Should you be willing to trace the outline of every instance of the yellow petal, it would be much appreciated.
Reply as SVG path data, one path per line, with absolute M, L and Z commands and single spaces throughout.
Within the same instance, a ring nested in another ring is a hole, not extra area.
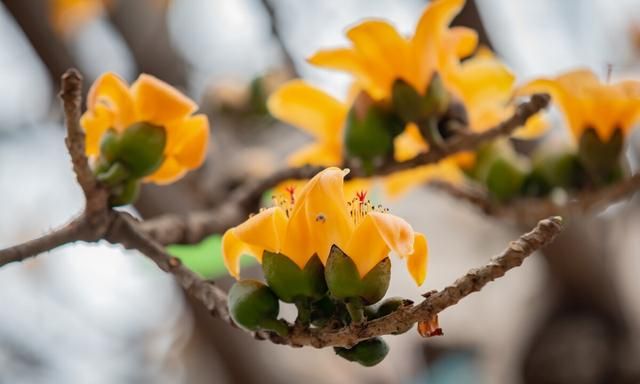
M 538 113 L 528 119 L 524 126 L 516 130 L 513 136 L 520 139 L 533 139 L 537 138 L 541 136 L 548 131 L 550 125 L 548 119 L 540 113 Z
M 416 124 L 411 123 L 406 126 L 404 131 L 394 139 L 394 159 L 399 162 L 408 160 L 414 157 L 420 153 L 428 151 L 428 145 L 425 141 Z
M 152 182 L 156 184 L 163 185 L 169 184 L 176 181 L 182 177 L 186 173 L 186 169 L 180 164 L 172 157 L 166 157 L 159 169 L 152 174 L 145 178 L 144 182 Z
M 309 58 L 308 62 L 314 65 L 326 68 L 345 71 L 355 76 L 360 86 L 375 100 L 382 100 L 388 96 L 389 77 L 377 72 L 376 68 L 369 66 L 359 54 L 355 50 L 348 48 L 343 48 L 339 49 L 332 49 L 319 51 Z
M 342 146 L 340 142 L 322 142 L 309 145 L 298 150 L 288 157 L 289 164 L 293 166 L 313 165 L 326 166 L 335 166 L 340 164 L 342 160 Z
M 470 28 L 464 27 L 451 27 L 446 37 L 447 41 L 447 44 L 454 48 L 456 58 L 462 58 L 470 56 L 476 49 L 478 45 L 478 35 L 476 31 Z
M 418 89 L 422 89 L 422 84 L 417 83 L 416 69 L 413 65 L 409 42 L 399 34 L 397 30 L 387 22 L 378 20 L 367 20 L 347 30 L 347 37 L 353 42 L 354 48 L 364 60 L 368 68 L 375 68 L 375 73 L 379 77 L 378 81 L 385 84 L 386 92 L 390 93 L 391 83 L 398 78 L 402 78 Z
M 281 252 L 281 245 L 284 240 L 287 222 L 288 221 L 284 212 L 280 207 L 273 207 L 268 209 L 264 210 L 253 216 L 241 224 L 232 229 L 233 233 L 238 239 L 247 244 L 254 247 L 276 253 Z M 259 261 L 261 260 L 261 255 L 256 255 Z
M 261 260 L 262 254 L 262 250 L 250 246 L 242 241 L 234 235 L 233 230 L 227 230 L 223 236 L 222 241 L 222 249 L 223 259 L 225 266 L 231 275 L 237 279 L 239 279 L 240 265 L 240 259 L 242 255 L 246 254 L 254 257 L 259 260 Z
M 199 114 L 166 126 L 167 134 L 167 143 L 165 149 L 165 154 L 172 157 L 186 169 L 194 169 L 200 166 L 204 161 L 206 157 L 209 140 L 209 124 L 208 119 L 204 114 Z
M 415 34 L 412 40 L 412 46 L 415 57 L 418 62 L 419 78 L 421 84 L 426 84 L 431 77 L 438 64 L 439 57 L 447 42 L 445 41 L 447 28 L 453 19 L 460 11 L 464 4 L 464 0 L 436 0 L 429 3 L 417 24 Z
M 361 277 L 365 275 L 377 264 L 387 256 L 391 249 L 403 258 L 413 253 L 414 235 L 413 229 L 407 222 L 400 218 L 386 213 L 372 212 L 367 215 L 356 227 L 345 249 L 345 253 L 351 258 L 357 267 Z
M 108 72 L 99 77 L 93 84 L 90 89 L 87 98 L 87 109 L 94 112 L 100 105 L 105 106 L 113 112 L 113 128 L 117 130 L 121 130 L 125 128 L 135 121 L 135 115 L 133 97 L 125 82 L 112 72 Z
M 103 135 L 109 128 L 113 127 L 114 116 L 112 111 L 105 106 L 98 104 L 92 111 L 88 111 L 83 114 L 80 120 L 80 123 L 85 132 L 85 138 L 86 154 L 89 156 L 98 156 L 100 152 L 100 145 Z
M 454 88 L 458 96 L 462 98 L 468 108 L 472 109 L 474 104 L 483 103 L 504 104 L 510 98 L 515 80 L 515 76 L 501 61 L 494 57 L 475 56 L 465 61 L 461 66 L 460 70 L 456 72 Z
M 131 87 L 134 99 L 135 107 L 140 120 L 162 125 L 184 118 L 192 113 L 197 109 L 197 105 L 190 99 L 168 84 L 150 75 L 142 74 Z
M 301 80 L 293 80 L 284 84 L 270 96 L 267 103 L 270 113 L 275 117 L 305 131 L 322 140 L 335 140 L 340 137 L 347 112 L 347 106 L 324 92 Z
M 415 239 L 413 247 L 414 251 L 407 256 L 407 267 L 416 284 L 419 286 L 424 282 L 427 273 L 428 253 L 428 246 L 426 238 L 422 233 L 415 233 Z
M 303 267 L 313 254 L 317 254 L 323 263 L 326 262 L 331 246 L 335 244 L 341 247 L 347 242 L 352 231 L 353 225 L 347 210 L 343 188 L 343 179 L 346 173 L 342 169 L 331 167 L 317 174 L 296 194 L 296 198 L 287 227 L 286 237 L 282 252 L 291 258 L 298 266 Z
M 397 198 L 415 187 L 423 185 L 432 180 L 439 180 L 449 182 L 457 185 L 463 181 L 465 176 L 456 162 L 457 157 L 451 157 L 450 159 L 446 159 L 437 164 L 418 167 L 408 170 L 395 173 L 384 178 L 384 183 L 385 191 L 390 198 Z

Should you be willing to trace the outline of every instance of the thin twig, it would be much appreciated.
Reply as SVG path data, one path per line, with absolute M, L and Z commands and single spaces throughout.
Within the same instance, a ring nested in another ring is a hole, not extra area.
M 615 184 L 592 191 L 587 191 L 571 196 L 564 202 L 557 202 L 550 198 L 521 198 L 505 203 L 498 203 L 490 199 L 486 191 L 478 189 L 438 182 L 429 183 L 429 185 L 437 188 L 456 198 L 469 202 L 487 215 L 509 220 L 522 224 L 530 224 L 544 217 L 554 216 L 561 216 L 569 221 L 577 219 L 628 197 L 640 190 L 640 172 Z
M 275 6 L 272 4 L 271 0 L 261 0 L 261 4 L 267 13 L 271 28 L 271 33 L 278 45 L 284 58 L 285 66 L 291 77 L 298 77 L 298 73 L 292 56 L 284 40 L 283 34 L 281 33 L 280 28 L 281 23 L 276 12 Z

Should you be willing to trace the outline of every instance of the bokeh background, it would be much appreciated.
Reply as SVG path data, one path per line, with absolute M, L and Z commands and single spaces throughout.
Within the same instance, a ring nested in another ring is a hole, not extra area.
M 568 230 L 553 247 L 527 261 L 525 265 L 443 313 L 439 319 L 446 337 L 422 339 L 414 332 L 388 339 L 392 350 L 386 361 L 373 368 L 363 368 L 335 357 L 332 350 L 294 349 L 257 341 L 211 317 L 143 256 L 108 244 L 66 246 L 20 264 L 0 269 L 0 383 L 389 383 L 639 383 L 640 280 L 640 206 L 634 198 Z M 82 208 L 82 196 L 72 174 L 63 139 L 62 115 L 56 94 L 61 73 L 75 66 L 85 75 L 86 87 L 104 71 L 114 71 L 131 82 L 141 72 L 148 72 L 178 87 L 199 103 L 212 122 L 212 147 L 206 166 L 172 187 L 145 187 L 141 200 L 130 210 L 144 218 L 222 205 L 229 192 L 247 178 L 263 176 L 282 165 L 286 154 L 309 138 L 271 119 L 264 110 L 264 97 L 280 82 L 298 75 L 341 98 L 350 84 L 347 76 L 310 67 L 304 59 L 319 48 L 345 44 L 344 28 L 365 17 L 390 19 L 404 34 L 412 31 L 427 0 L 2 0 L 0 6 L 0 248 L 27 240 L 63 223 Z M 604 77 L 610 67 L 614 78 L 640 76 L 640 0 L 478 0 L 469 2 L 454 23 L 479 29 L 482 43 L 491 46 L 522 80 L 579 66 L 589 67 Z M 418 299 L 421 293 L 442 287 L 470 268 L 482 264 L 525 229 L 490 218 L 440 192 L 421 187 L 398 200 L 383 203 L 429 237 L 431 256 L 426 284 L 417 289 L 402 268 L 395 269 L 389 294 Z M 224 287 L 231 283 L 220 262 L 219 237 L 213 236 L 196 246 L 174 246 L 169 249 L 204 276 L 218 279 Z M 632 158 L 638 141 L 633 139 L 630 152 Z M 259 276 L 259 268 L 252 267 L 247 272 Z

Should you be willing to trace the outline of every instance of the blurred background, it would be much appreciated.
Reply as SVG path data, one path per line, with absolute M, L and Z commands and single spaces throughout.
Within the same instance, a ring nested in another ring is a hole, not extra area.
M 387 338 L 392 350 L 384 362 L 373 368 L 364 368 L 335 357 L 332 350 L 296 349 L 259 342 L 211 317 L 167 276 L 139 254 L 104 244 L 66 246 L 29 261 L 0 268 L 0 383 L 393 383 L 640 383 L 640 282 L 637 274 L 640 269 L 640 204 L 632 199 L 571 227 L 552 247 L 526 261 L 525 265 L 443 313 L 439 319 L 446 337 L 422 340 L 415 332 Z M 266 95 L 285 79 L 299 75 L 337 96 L 345 95 L 349 77 L 311 67 L 304 59 L 320 48 L 346 44 L 344 28 L 367 16 L 391 20 L 404 34 L 412 31 L 427 0 L 126 0 L 1 0 L 0 11 L 0 248 L 28 240 L 64 223 L 82 208 L 82 193 L 74 181 L 63 140 L 62 114 L 56 94 L 61 73 L 75 66 L 85 75 L 85 90 L 103 71 L 114 71 L 131 82 L 143 71 L 173 84 L 195 100 L 212 121 L 211 152 L 206 165 L 175 185 L 161 188 L 147 186 L 133 211 L 144 217 L 213 207 L 224 202 L 224 197 L 246 178 L 263 176 L 284 164 L 285 155 L 309 138 L 270 119 L 263 106 Z M 614 79 L 640 75 L 640 0 L 478 0 L 469 2 L 454 23 L 477 28 L 483 44 L 491 46 L 522 80 L 583 65 L 604 76 L 611 65 Z M 525 229 L 489 218 L 439 192 L 420 187 L 403 198 L 383 203 L 429 237 L 431 256 L 426 284 L 418 290 L 402 269 L 396 267 L 389 294 L 418 299 L 423 292 L 441 288 L 501 250 Z M 218 235 L 194 246 L 171 246 L 170 250 L 203 276 L 217 279 L 227 288 L 230 283 L 220 260 Z M 254 265 L 247 274 L 261 275 Z

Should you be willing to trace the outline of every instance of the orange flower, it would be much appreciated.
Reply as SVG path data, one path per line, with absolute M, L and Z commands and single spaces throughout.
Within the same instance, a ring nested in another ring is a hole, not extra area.
M 85 23 L 99 16 L 104 10 L 105 4 L 107 5 L 111 2 L 108 0 L 50 0 L 50 12 L 51 22 L 57 33 L 64 34 L 69 34 L 74 32 L 79 27 Z
M 616 129 L 621 129 L 625 136 L 640 117 L 640 82 L 631 80 L 610 84 L 603 84 L 593 72 L 587 69 L 578 69 L 561 74 L 554 78 L 540 78 L 527 83 L 519 90 L 519 94 L 529 94 L 537 92 L 549 92 L 562 110 L 567 126 L 578 141 L 586 129 L 593 128 L 603 141 L 608 141 Z
M 350 257 L 358 269 L 360 276 L 364 276 L 392 251 L 407 259 L 407 266 L 416 283 L 420 285 L 425 280 L 428 252 L 426 238 L 422 234 L 414 232 L 407 222 L 378 208 L 373 208 L 366 199 L 366 194 L 359 194 L 356 199 L 347 203 L 343 188 L 343 179 L 347 172 L 333 167 L 316 174 L 298 193 L 286 196 L 273 207 L 262 211 L 225 233 L 222 241 L 224 262 L 232 276 L 239 278 L 239 259 L 242 254 L 250 254 L 260 262 L 264 251 L 283 254 L 302 268 L 316 254 L 324 265 L 327 261 L 331 247 L 335 244 Z
M 87 111 L 82 117 L 80 122 L 86 132 L 86 151 L 88 156 L 95 159 L 100 155 L 100 143 L 103 136 L 110 128 L 120 133 L 136 122 L 144 122 L 164 127 L 166 135 L 166 143 L 164 149 L 164 158 L 160 167 L 144 180 L 164 185 L 182 177 L 187 171 L 199 167 L 205 159 L 209 137 L 209 125 L 207 117 L 203 114 L 193 115 L 198 105 L 169 85 L 150 75 L 142 74 L 130 87 L 114 73 L 106 73 L 96 80 L 89 92 L 87 100 Z

